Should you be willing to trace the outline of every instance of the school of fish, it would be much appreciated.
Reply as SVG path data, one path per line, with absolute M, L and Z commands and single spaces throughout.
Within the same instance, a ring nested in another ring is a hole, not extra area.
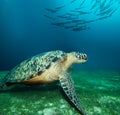
M 45 8 L 45 12 L 44 16 L 50 20 L 51 24 L 57 26 L 62 27 L 66 29 L 70 29 L 74 31 L 80 31 L 90 29 L 89 24 L 96 21 L 105 19 L 111 17 L 119 7 L 120 5 L 120 0 L 72 0 L 68 2 L 58 6 L 54 8 Z

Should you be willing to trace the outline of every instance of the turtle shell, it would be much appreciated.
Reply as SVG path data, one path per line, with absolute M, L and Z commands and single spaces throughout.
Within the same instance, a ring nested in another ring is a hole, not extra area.
M 30 79 L 36 76 L 41 74 L 47 69 L 51 66 L 52 63 L 54 63 L 59 60 L 63 59 L 66 55 L 66 53 L 62 51 L 56 50 L 58 51 L 52 51 L 43 53 L 35 56 L 22 62 L 10 71 L 6 77 L 6 81 L 7 83 L 22 82 L 22 81 Z

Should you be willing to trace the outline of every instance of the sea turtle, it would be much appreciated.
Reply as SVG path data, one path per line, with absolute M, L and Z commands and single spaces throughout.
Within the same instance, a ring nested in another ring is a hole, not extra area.
M 22 62 L 10 71 L 0 83 L 1 88 L 2 87 L 10 84 L 19 83 L 32 85 L 34 84 L 49 83 L 54 81 L 59 80 L 63 90 L 69 99 L 74 105 L 82 115 L 85 115 L 85 113 L 82 108 L 80 103 L 79 102 L 75 92 L 74 85 L 73 81 L 69 72 L 67 72 L 68 68 L 74 63 L 83 63 L 87 61 L 87 55 L 82 53 L 76 52 L 65 53 L 65 52 L 58 50 L 56 51 L 51 51 L 40 54 L 26 60 Z

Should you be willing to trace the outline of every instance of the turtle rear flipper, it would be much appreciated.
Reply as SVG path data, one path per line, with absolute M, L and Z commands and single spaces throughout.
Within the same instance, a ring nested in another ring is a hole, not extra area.
M 0 90 L 1 90 L 5 89 L 7 85 L 6 84 L 6 78 L 2 78 L 4 79 L 0 80 Z
M 61 77 L 60 76 L 59 80 L 64 91 L 67 96 L 74 105 L 78 110 L 81 114 L 82 115 L 86 115 L 82 108 L 81 104 L 79 103 L 78 98 L 75 91 L 74 84 L 74 83 L 71 77 L 68 73 L 66 73 Z

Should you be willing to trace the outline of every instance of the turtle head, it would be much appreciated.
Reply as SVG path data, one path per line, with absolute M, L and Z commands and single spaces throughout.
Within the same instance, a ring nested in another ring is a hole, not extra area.
M 87 60 L 87 55 L 83 53 L 75 52 L 69 52 L 71 53 L 67 53 L 67 57 L 65 63 L 64 62 L 65 66 L 64 64 L 65 67 L 63 68 L 68 69 L 72 64 L 77 63 L 85 63 Z
M 86 54 L 77 52 L 73 52 L 73 55 L 74 63 L 83 63 L 87 61 L 88 59 Z

